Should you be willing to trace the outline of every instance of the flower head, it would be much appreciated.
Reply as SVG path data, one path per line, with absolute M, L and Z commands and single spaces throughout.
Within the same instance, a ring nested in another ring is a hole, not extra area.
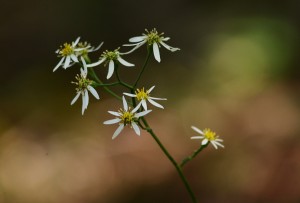
M 203 131 L 194 126 L 191 127 L 191 128 L 198 133 L 202 135 L 198 136 L 194 136 L 190 138 L 193 139 L 203 139 L 202 143 L 200 144 L 205 145 L 209 142 L 213 145 L 216 150 L 218 147 L 219 146 L 224 148 L 224 145 L 219 142 L 223 142 L 223 140 L 218 138 L 220 137 L 213 131 L 207 128 L 203 130 Z
M 119 48 L 113 51 L 109 51 L 107 50 L 103 52 L 99 59 L 99 61 L 91 64 L 88 64 L 87 67 L 92 67 L 97 66 L 105 62 L 105 67 L 108 63 L 109 65 L 107 77 L 108 80 L 113 74 L 115 65 L 115 62 L 118 62 L 125 66 L 130 67 L 134 66 L 134 64 L 132 64 L 126 61 L 122 58 L 121 59 L 121 55 L 123 55 L 123 53 L 121 53 L 117 50 L 119 50 Z
M 140 135 L 140 130 L 137 124 L 136 123 L 138 119 L 139 118 L 144 116 L 152 111 L 153 110 L 148 110 L 140 112 L 137 113 L 137 111 L 140 107 L 140 105 L 138 105 L 133 109 L 131 110 L 126 101 L 124 96 L 122 97 L 123 103 L 123 109 L 121 108 L 118 112 L 112 111 L 108 111 L 108 113 L 117 117 L 114 119 L 108 120 L 103 123 L 106 124 L 112 124 L 119 123 L 119 126 L 114 133 L 112 137 L 112 139 L 115 139 L 120 133 L 124 128 L 127 124 L 128 125 L 133 128 L 136 134 L 139 135 Z
M 91 46 L 90 43 L 86 42 L 79 42 L 77 45 L 78 48 L 83 49 L 79 51 L 78 50 L 77 55 L 80 56 L 86 57 L 89 54 L 87 53 L 94 52 L 100 49 L 103 44 L 103 42 L 101 43 L 96 47 Z
M 76 102 L 80 95 L 82 96 L 82 116 L 84 113 L 85 109 L 87 109 L 89 101 L 89 99 L 88 90 L 96 99 L 100 99 L 98 94 L 97 92 L 92 86 L 93 81 L 86 78 L 87 74 L 83 69 L 79 69 L 81 70 L 81 74 L 76 76 L 75 79 L 76 77 L 77 82 L 71 82 L 76 85 L 77 85 L 76 91 L 77 93 L 73 100 L 71 101 L 71 105 L 72 105 Z
M 158 34 L 157 30 L 154 28 L 153 30 L 149 31 L 146 29 L 146 34 L 144 33 L 140 36 L 134 37 L 129 39 L 129 43 L 130 42 L 134 44 L 125 44 L 122 46 L 134 46 L 134 48 L 128 52 L 127 52 L 123 54 L 128 54 L 132 52 L 137 49 L 143 45 L 147 43 L 148 46 L 152 46 L 155 59 L 159 62 L 161 61 L 159 48 L 160 48 L 161 45 L 165 47 L 167 49 L 173 52 L 174 52 L 181 49 L 177 48 L 175 48 L 168 45 L 165 42 L 169 40 L 171 38 L 167 37 L 163 37 L 164 33 Z
M 168 100 L 165 98 L 161 98 L 151 97 L 150 94 L 154 88 L 156 86 L 152 86 L 150 89 L 145 91 L 145 89 L 144 88 L 140 89 L 137 89 L 135 92 L 135 94 L 127 93 L 122 93 L 130 97 L 136 97 L 139 102 L 140 100 L 140 104 L 142 105 L 145 110 L 147 110 L 147 101 L 153 105 L 159 108 L 164 108 L 163 106 L 153 100 Z
M 74 41 L 76 42 L 69 43 L 65 43 L 59 47 L 61 48 L 56 51 L 56 52 L 61 59 L 54 69 L 53 68 L 53 72 L 55 71 L 61 66 L 65 69 L 71 66 L 75 63 L 78 63 L 78 54 L 75 52 L 81 51 L 86 48 L 77 48 L 76 46 L 78 43 L 80 39 L 80 37 L 79 37 Z

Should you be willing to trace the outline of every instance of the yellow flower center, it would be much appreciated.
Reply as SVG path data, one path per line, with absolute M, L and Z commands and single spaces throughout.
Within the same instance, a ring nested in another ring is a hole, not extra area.
M 213 140 L 217 139 L 216 133 L 215 132 L 210 130 L 211 129 L 206 128 L 206 130 L 205 128 L 203 132 L 205 137 L 205 138 L 209 140 L 209 141 L 213 141 Z
M 136 95 L 136 96 L 139 101 L 144 99 L 148 99 L 149 95 L 149 94 L 146 90 L 146 93 L 143 87 L 142 89 L 137 89 L 136 93 L 135 91 Z
M 134 119 L 134 115 L 136 114 L 130 112 L 130 108 L 128 111 L 123 111 L 125 110 L 121 109 L 119 111 L 121 115 L 121 120 L 123 121 L 121 121 L 124 125 L 131 124 L 131 123 Z
M 108 61 L 113 60 L 117 60 L 119 56 L 119 54 L 118 50 L 119 48 L 117 49 L 113 51 L 109 51 L 107 50 L 104 52 L 103 53 L 101 56 L 101 57 L 105 57 Z
M 156 42 L 157 43 L 159 43 L 161 39 L 161 36 L 165 33 L 158 34 L 157 30 L 155 28 L 149 32 L 146 28 L 147 35 L 146 33 L 148 45 L 151 45 Z
M 70 55 L 74 52 L 74 48 L 70 45 L 72 44 L 65 43 L 62 47 L 61 45 L 61 49 L 60 53 L 62 56 L 66 56 Z
M 77 92 L 81 92 L 83 90 L 87 89 L 87 87 L 93 83 L 93 81 L 86 78 L 82 76 L 78 75 L 74 78 L 76 78 L 77 82 L 72 82 L 72 83 L 77 85 L 78 87 L 76 89 Z

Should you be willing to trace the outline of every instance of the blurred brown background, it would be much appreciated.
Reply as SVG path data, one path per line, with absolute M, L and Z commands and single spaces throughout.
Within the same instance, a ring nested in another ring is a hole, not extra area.
M 81 116 L 81 101 L 70 107 L 70 102 L 75 95 L 74 86 L 70 83 L 78 72 L 76 68 L 51 72 L 59 60 L 53 52 L 63 43 L 74 40 L 79 36 L 95 45 L 104 41 L 103 49 L 113 49 L 127 42 L 129 38 L 141 34 L 145 28 L 151 29 L 155 27 L 171 39 L 168 44 L 182 49 L 178 52 L 173 53 L 161 48 L 162 61 L 159 65 L 152 59 L 140 85 L 157 85 L 152 96 L 167 97 L 168 101 L 162 103 L 166 110 L 155 109 L 147 119 L 162 141 L 178 161 L 193 152 L 201 143 L 189 138 L 195 134 L 190 128 L 191 124 L 200 128 L 211 127 L 225 140 L 225 149 L 215 150 L 210 146 L 183 170 L 200 202 L 300 202 L 300 114 L 299 53 L 300 3 L 296 0 L 281 1 L 275 0 L 178 1 L 110 1 L 106 0 L 62 1 L 29 0 L 25 1 L 1 1 L 0 23 L 1 65 L 0 84 L 0 203 L 7 203 L 130 203 L 191 202 L 175 170 L 149 135 L 144 133 L 139 137 L 127 128 L 116 140 L 110 140 L 116 126 L 103 126 L 103 121 L 111 118 L 106 110 L 116 110 L 121 105 L 101 89 L 97 89 L 102 99 L 97 103 L 93 97 L 85 114 Z M 125 59 L 137 65 L 134 69 L 122 67 L 122 77 L 129 82 L 134 79 L 145 56 L 145 46 Z M 104 79 L 108 69 L 100 66 L 95 69 Z M 93 61 L 100 55 L 94 54 Z

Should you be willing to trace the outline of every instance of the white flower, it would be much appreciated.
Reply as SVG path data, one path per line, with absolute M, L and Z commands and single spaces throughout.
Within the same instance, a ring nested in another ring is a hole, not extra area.
M 108 63 L 109 63 L 108 73 L 107 75 L 107 79 L 108 79 L 112 76 L 114 72 L 115 62 L 117 61 L 123 65 L 129 67 L 131 67 L 135 65 L 125 61 L 122 57 L 121 59 L 121 55 L 123 55 L 123 53 L 120 53 L 117 48 L 116 50 L 112 51 L 110 51 L 106 50 L 101 56 L 98 62 L 92 63 L 93 64 L 88 64 L 87 67 L 94 67 L 99 65 L 103 63 L 104 62 L 106 62 L 105 65 Z
M 81 56 L 85 57 L 89 54 L 87 53 L 94 52 L 100 49 L 103 44 L 103 42 L 102 42 L 96 47 L 91 46 L 88 42 L 79 42 L 77 46 L 79 48 L 83 48 L 83 49 L 75 53 L 79 56 Z
M 94 82 L 86 78 L 87 74 L 83 69 L 80 69 L 81 71 L 80 77 L 78 74 L 76 77 L 77 82 L 71 82 L 78 86 L 76 89 L 77 93 L 73 100 L 71 101 L 71 105 L 73 105 L 78 99 L 81 94 L 82 97 L 82 116 L 84 113 L 85 109 L 87 109 L 89 101 L 89 99 L 88 90 L 96 99 L 100 99 L 100 98 L 96 90 L 90 85 Z
M 65 44 L 59 48 L 56 52 L 60 58 L 61 57 L 62 57 L 58 64 L 56 66 L 53 70 L 53 72 L 55 71 L 61 66 L 65 69 L 71 66 L 75 63 L 78 63 L 78 55 L 76 52 L 84 50 L 86 48 L 76 48 L 76 46 L 78 43 L 80 39 L 80 37 L 78 37 L 75 42 L 70 43 L 72 44 L 67 43 L 63 43 Z
M 152 46 L 155 59 L 159 62 L 161 61 L 159 48 L 161 45 L 165 47 L 167 49 L 173 52 L 174 52 L 181 49 L 177 48 L 175 48 L 168 45 L 165 42 L 169 40 L 171 38 L 167 37 L 163 37 L 164 33 L 158 34 L 158 33 L 155 28 L 151 31 L 150 32 L 146 29 L 145 31 L 148 33 L 144 34 L 143 32 L 142 36 L 139 36 L 128 39 L 130 40 L 128 41 L 134 44 L 125 44 L 122 46 L 134 46 L 134 48 L 128 52 L 127 52 L 123 54 L 128 54 L 132 52 L 140 47 L 146 43 L 149 45 L 147 46 Z
M 153 100 L 168 100 L 165 98 L 161 98 L 151 97 L 150 94 L 152 90 L 153 90 L 155 86 L 152 86 L 149 90 L 145 91 L 144 88 L 140 89 L 137 89 L 135 92 L 135 94 L 127 93 L 122 93 L 125 95 L 132 97 L 136 97 L 139 102 L 140 100 L 140 103 L 143 107 L 146 111 L 147 109 L 147 101 L 153 105 L 159 108 L 161 108 L 163 109 L 164 107 Z
M 114 133 L 112 137 L 112 139 L 115 139 L 120 133 L 124 128 L 127 124 L 128 125 L 133 128 L 136 134 L 139 135 L 140 135 L 140 130 L 136 122 L 137 122 L 138 118 L 145 116 L 147 114 L 153 110 L 149 110 L 136 113 L 137 111 L 140 107 L 140 105 L 137 105 L 132 111 L 131 109 L 128 105 L 126 101 L 124 96 L 122 97 L 123 101 L 123 109 L 121 109 L 117 112 L 113 111 L 108 111 L 108 113 L 109 113 L 117 117 L 117 118 L 105 121 L 104 124 L 112 124 L 119 123 L 119 126 Z
M 192 129 L 198 133 L 202 135 L 200 136 L 194 136 L 190 138 L 193 139 L 203 139 L 202 143 L 200 144 L 205 145 L 209 142 L 213 145 L 216 150 L 218 147 L 219 146 L 224 148 L 224 145 L 219 142 L 223 142 L 223 140 L 218 138 L 219 136 L 216 135 L 216 133 L 207 128 L 202 131 L 196 127 L 195 126 L 191 126 Z

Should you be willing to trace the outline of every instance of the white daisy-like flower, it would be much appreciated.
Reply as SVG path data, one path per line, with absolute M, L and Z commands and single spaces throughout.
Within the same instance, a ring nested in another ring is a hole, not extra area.
M 204 145 L 205 145 L 209 142 L 213 145 L 215 149 L 218 149 L 218 145 L 219 146 L 224 148 L 224 145 L 219 142 L 223 142 L 223 140 L 218 138 L 220 137 L 214 132 L 207 128 L 203 130 L 203 131 L 194 126 L 191 126 L 192 129 L 198 133 L 202 135 L 198 136 L 194 136 L 190 138 L 193 139 L 203 139 L 201 144 Z
M 168 45 L 165 42 L 169 40 L 171 38 L 167 37 L 163 37 L 164 33 L 158 34 L 157 30 L 155 28 L 149 32 L 147 29 L 145 29 L 146 33 L 147 34 L 143 33 L 142 36 L 137 36 L 129 39 L 129 43 L 130 42 L 134 44 L 125 44 L 122 46 L 134 46 L 134 48 L 128 52 L 127 52 L 123 54 L 127 54 L 131 53 L 143 45 L 147 43 L 148 46 L 152 46 L 155 59 L 159 62 L 161 61 L 159 48 L 160 48 L 161 45 L 167 49 L 173 52 L 180 50 L 179 48 L 175 48 Z
M 108 79 L 113 75 L 115 67 L 115 62 L 118 62 L 125 66 L 130 67 L 134 66 L 134 64 L 132 64 L 126 61 L 122 58 L 121 59 L 121 55 L 123 55 L 123 53 L 120 53 L 118 50 L 120 49 L 117 49 L 113 51 L 109 51 L 107 50 L 104 52 L 103 53 L 99 59 L 99 61 L 94 63 L 88 64 L 87 67 L 94 67 L 99 65 L 103 63 L 104 62 L 106 62 L 105 65 L 109 64 L 108 72 L 107 76 L 107 80 Z
M 165 98 L 161 98 L 151 97 L 150 94 L 154 88 L 156 86 L 152 86 L 149 90 L 145 91 L 144 88 L 141 89 L 137 89 L 135 92 L 135 94 L 127 93 L 122 93 L 125 95 L 131 97 L 136 97 L 139 102 L 140 100 L 140 103 L 143 107 L 146 111 L 147 109 L 147 101 L 153 105 L 159 108 L 165 109 L 164 108 L 161 104 L 160 104 L 154 101 L 155 100 L 168 100 Z
M 82 69 L 80 69 L 81 73 L 81 74 L 76 76 L 75 79 L 76 77 L 77 82 L 71 82 L 78 86 L 76 89 L 77 94 L 71 102 L 71 105 L 73 105 L 78 99 L 81 94 L 82 98 L 82 115 L 83 115 L 85 110 L 87 109 L 89 101 L 89 99 L 88 90 L 96 99 L 100 99 L 100 98 L 96 90 L 91 86 L 93 82 L 93 81 L 86 78 L 87 77 L 87 73 Z
M 58 57 L 62 57 L 58 64 L 56 66 L 53 70 L 53 72 L 55 71 L 61 66 L 65 69 L 71 66 L 75 63 L 78 63 L 78 55 L 76 52 L 84 50 L 86 48 L 77 48 L 76 46 L 78 43 L 80 39 L 80 37 L 78 37 L 75 42 L 69 43 L 64 43 L 56 52 L 58 55 Z
M 117 117 L 117 118 L 105 121 L 104 124 L 114 124 L 119 123 L 119 126 L 114 133 L 112 137 L 112 139 L 114 139 L 119 135 L 126 125 L 128 125 L 133 128 L 136 134 L 139 135 L 140 135 L 140 130 L 137 123 L 136 123 L 139 118 L 144 116 L 152 111 L 153 110 L 148 110 L 136 113 L 137 111 L 140 107 L 140 105 L 138 105 L 133 109 L 131 111 L 131 109 L 128 105 L 124 96 L 122 97 L 123 103 L 123 109 L 121 108 L 118 112 L 112 111 L 108 111 L 108 113 Z

